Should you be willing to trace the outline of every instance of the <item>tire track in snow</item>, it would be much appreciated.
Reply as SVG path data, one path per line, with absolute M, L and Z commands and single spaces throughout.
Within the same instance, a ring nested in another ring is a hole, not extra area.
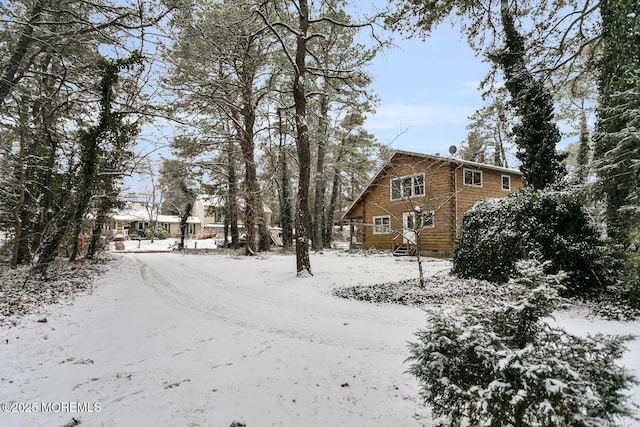
M 197 293 L 203 291 L 202 274 L 191 273 L 188 268 L 177 268 L 182 264 L 179 260 L 168 262 L 165 257 L 161 263 L 144 261 L 140 255 L 133 255 L 140 272 L 144 284 L 160 297 L 184 308 L 201 314 L 210 320 L 219 320 L 237 327 L 273 334 L 287 338 L 312 342 L 316 344 L 396 355 L 407 356 L 405 343 L 400 347 L 390 345 L 378 340 L 372 341 L 363 337 L 338 331 L 332 335 L 321 329 L 322 323 L 339 323 L 333 316 L 352 318 L 357 317 L 352 313 L 340 313 L 330 312 L 322 313 L 306 311 L 304 305 L 297 301 L 294 308 L 301 319 L 315 324 L 306 325 L 301 322 L 288 321 L 285 317 L 281 302 L 261 299 L 239 286 L 231 283 L 211 272 L 207 272 L 208 292 L 207 297 L 212 296 L 216 297 L 207 299 Z

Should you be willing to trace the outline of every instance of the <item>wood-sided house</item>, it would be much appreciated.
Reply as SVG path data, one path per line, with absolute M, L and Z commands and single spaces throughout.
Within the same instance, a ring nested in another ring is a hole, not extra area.
M 343 219 L 351 223 L 351 247 L 390 249 L 397 255 L 406 254 L 417 243 L 422 254 L 437 256 L 448 256 L 452 254 L 456 238 L 461 230 L 463 213 L 479 200 L 491 198 L 502 198 L 511 192 L 520 190 L 523 186 L 522 175 L 519 171 L 481 163 L 397 150 L 343 215 Z

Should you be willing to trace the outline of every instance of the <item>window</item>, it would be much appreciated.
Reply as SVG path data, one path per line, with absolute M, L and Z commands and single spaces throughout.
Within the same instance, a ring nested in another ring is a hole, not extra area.
M 391 199 L 394 200 L 400 199 L 402 197 L 401 184 L 401 180 L 399 179 L 393 179 L 391 182 Z
M 391 200 L 397 200 L 406 197 L 412 197 L 423 196 L 425 193 L 424 174 L 418 174 L 416 175 L 393 179 L 391 181 Z
M 187 226 L 187 234 L 193 235 L 194 233 L 195 235 L 195 224 L 191 223 L 188 223 Z
M 422 228 L 432 228 L 435 226 L 434 223 L 434 211 L 427 211 L 429 212 L 424 212 L 422 213 L 422 217 L 421 224 Z
M 406 177 L 401 179 L 402 183 L 402 195 L 405 196 L 410 197 L 412 194 L 413 182 L 413 178 L 411 177 Z
M 161 224 L 162 228 L 164 228 L 169 234 L 170 232 L 170 224 L 168 223 L 163 223 Z
M 464 183 L 465 185 L 482 187 L 482 171 L 468 169 L 464 169 Z
M 416 175 L 413 177 L 414 181 L 414 190 L 413 195 L 416 196 L 422 196 L 425 194 L 424 175 L 425 174 L 419 174 L 421 175 Z
M 511 189 L 511 181 L 510 176 L 506 175 L 502 175 L 502 188 L 503 190 L 510 191 Z
M 432 228 L 435 226 L 434 221 L 434 211 L 427 211 L 419 213 L 410 212 L 403 215 L 404 221 L 404 227 L 408 230 L 415 230 L 423 228 Z M 417 218 L 415 222 L 413 218 Z
M 137 222 L 137 230 L 140 231 L 144 231 L 145 228 L 150 228 L 150 224 L 147 222 Z
M 390 233 L 390 216 L 379 216 L 377 217 L 373 217 L 373 224 L 374 222 L 373 230 L 373 234 L 386 234 Z

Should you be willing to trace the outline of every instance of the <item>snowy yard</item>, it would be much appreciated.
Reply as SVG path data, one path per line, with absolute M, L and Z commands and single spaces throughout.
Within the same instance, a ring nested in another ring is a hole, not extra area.
M 75 418 L 88 426 L 228 426 L 236 420 L 249 426 L 433 426 L 430 411 L 419 402 L 417 381 L 406 373 L 407 343 L 417 329 L 424 326 L 424 315 L 419 308 L 338 299 L 331 294 L 332 287 L 359 284 L 372 284 L 417 277 L 417 264 L 385 255 L 362 256 L 330 251 L 312 256 L 313 278 L 296 278 L 294 255 L 268 254 L 254 259 L 227 255 L 185 255 L 178 253 L 119 253 L 106 274 L 96 280 L 92 292 L 77 297 L 74 301 L 48 307 L 22 318 L 17 326 L 1 328 L 0 361 L 2 366 L 0 401 L 26 405 L 30 413 L 0 412 L 1 426 L 60 426 Z M 574 313 L 560 313 L 557 321 L 572 332 L 583 334 L 587 332 L 640 333 L 640 322 L 624 323 L 590 320 Z M 634 340 L 622 361 L 640 377 L 640 340 Z M 42 413 L 42 403 L 86 403 L 83 412 L 63 411 L 61 406 L 49 406 L 50 412 Z M 448 270 L 450 263 L 441 260 L 427 260 L 427 274 Z M 640 403 L 639 388 L 635 388 L 635 404 Z M 166 248 L 170 242 L 156 243 Z M 640 426 L 630 420 L 626 425 Z

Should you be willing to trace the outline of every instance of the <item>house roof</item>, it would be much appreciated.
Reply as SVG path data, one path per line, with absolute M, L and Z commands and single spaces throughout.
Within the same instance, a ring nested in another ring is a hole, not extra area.
M 393 162 L 396 157 L 402 155 L 416 157 L 455 164 L 461 166 L 465 166 L 476 169 L 486 169 L 500 171 L 500 172 L 513 174 L 522 175 L 521 171 L 515 169 L 511 169 L 484 163 L 474 162 L 448 157 L 444 157 L 401 150 L 395 150 L 390 159 L 385 162 L 385 163 L 372 178 L 364 189 L 348 208 L 342 217 L 342 219 L 346 219 L 355 206 L 360 202 L 371 186 Z
M 480 169 L 486 169 L 495 170 L 507 173 L 522 175 L 520 171 L 516 169 L 512 169 L 493 165 L 485 163 L 475 162 L 447 157 L 438 156 L 406 151 L 400 150 L 396 150 L 387 164 L 391 163 L 391 162 L 395 156 L 400 154 L 405 155 L 430 159 L 442 161 Z
M 138 207 L 140 206 L 135 206 L 128 209 L 125 209 L 112 215 L 112 219 L 116 221 L 127 222 L 150 222 L 150 217 L 147 211 Z M 157 223 L 180 223 L 180 217 L 173 215 L 157 215 Z M 189 216 L 186 223 L 200 223 L 200 218 L 193 216 Z

